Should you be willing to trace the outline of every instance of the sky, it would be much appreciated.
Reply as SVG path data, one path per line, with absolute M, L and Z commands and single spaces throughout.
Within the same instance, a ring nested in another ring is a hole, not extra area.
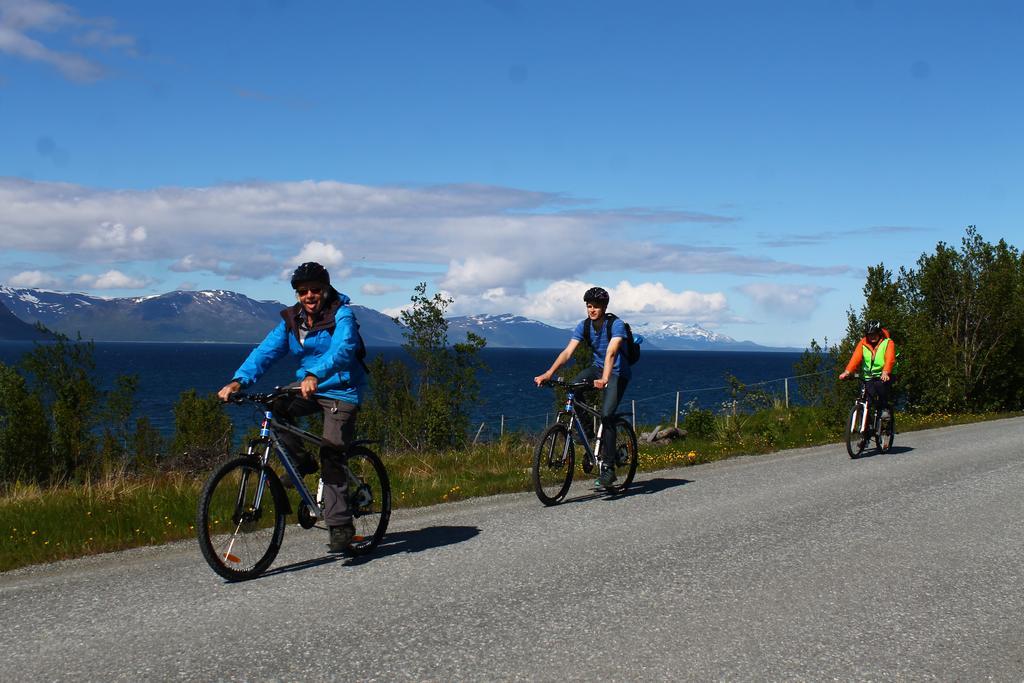
M 597 284 L 611 291 L 610 310 L 633 323 L 684 322 L 770 346 L 805 347 L 811 339 L 841 339 L 849 307 L 860 308 L 866 267 L 882 263 L 896 273 L 942 242 L 958 246 L 968 224 L 989 241 L 1024 242 L 1024 89 L 1024 3 L 842 0 L 603 1 L 519 0 L 358 1 L 236 0 L 208 2 L 0 0 L 0 284 L 118 297 L 155 295 L 179 289 L 229 289 L 259 299 L 293 302 L 287 275 L 300 261 L 319 260 L 353 302 L 393 314 L 407 304 L 417 282 L 453 298 L 451 314 L 512 313 L 564 327 L 584 318 L 583 290 Z

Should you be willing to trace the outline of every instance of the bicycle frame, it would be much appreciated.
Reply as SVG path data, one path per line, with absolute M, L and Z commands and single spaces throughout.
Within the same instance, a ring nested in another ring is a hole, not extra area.
M 324 445 L 325 441 L 320 437 L 275 418 L 270 410 L 264 412 L 264 418 L 261 424 L 260 434 L 261 442 L 265 444 L 264 452 L 259 458 L 262 465 L 268 465 L 273 449 L 304 503 L 316 520 L 324 520 L 324 514 L 319 502 L 322 492 L 322 479 L 319 484 L 316 498 L 310 492 L 292 460 L 290 454 L 278 437 L 278 431 L 289 432 L 319 447 Z M 262 474 L 255 499 L 257 504 L 261 502 L 265 487 L 266 474 Z M 251 443 L 247 451 L 249 455 L 256 455 L 257 443 Z M 351 474 L 345 465 L 346 478 L 351 478 Z
M 573 440 L 573 430 L 576 434 L 575 439 L 581 444 L 590 458 L 596 463 L 600 452 L 602 434 L 604 425 L 600 422 L 601 415 L 599 411 L 582 401 L 577 402 L 574 391 L 568 390 L 564 412 L 570 416 L 571 427 L 570 432 L 570 439 L 566 440 L 566 449 L 571 447 Z M 577 406 L 587 414 L 598 420 L 598 427 L 595 437 L 597 445 L 596 450 L 592 448 L 584 428 L 577 412 Z

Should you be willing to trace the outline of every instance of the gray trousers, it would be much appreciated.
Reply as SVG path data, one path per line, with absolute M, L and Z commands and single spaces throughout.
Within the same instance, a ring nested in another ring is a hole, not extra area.
M 324 484 L 324 497 L 323 502 L 326 525 L 331 526 L 348 525 L 352 518 L 347 499 L 347 483 L 343 468 L 345 454 L 354 437 L 356 420 L 359 406 L 348 402 L 324 398 L 306 399 L 299 397 L 291 397 L 273 406 L 274 414 L 287 420 L 313 414 L 323 410 L 323 437 L 325 444 L 320 448 L 321 474 Z M 299 452 L 302 448 L 302 440 L 294 434 L 282 433 L 281 439 L 291 452 Z

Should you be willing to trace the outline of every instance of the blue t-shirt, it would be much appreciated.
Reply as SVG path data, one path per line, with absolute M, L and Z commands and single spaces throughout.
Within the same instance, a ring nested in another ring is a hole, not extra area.
M 593 352 L 593 361 L 596 366 L 603 369 L 606 354 L 609 343 L 608 331 L 604 328 L 610 320 L 606 318 L 599 332 L 595 329 L 589 318 L 578 323 L 571 338 L 579 342 L 584 342 L 584 325 L 591 325 L 590 336 Z M 625 340 L 627 336 L 625 325 L 621 319 L 615 318 L 611 328 L 611 338 L 623 338 L 619 346 L 619 350 L 615 357 L 613 373 L 623 378 L 631 378 L 631 368 L 625 357 Z

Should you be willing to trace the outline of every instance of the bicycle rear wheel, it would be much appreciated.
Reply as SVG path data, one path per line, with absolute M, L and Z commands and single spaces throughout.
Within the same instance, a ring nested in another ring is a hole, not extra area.
M 550 426 L 543 434 L 534 454 L 532 473 L 532 479 L 536 495 L 544 505 L 553 505 L 563 500 L 572 483 L 574 463 L 574 449 L 569 430 L 565 425 L 557 423 Z
M 855 459 L 859 457 L 864 449 L 868 439 L 861 430 L 861 426 L 864 422 L 864 412 L 867 408 L 863 403 L 857 402 L 851 412 L 847 425 L 846 447 L 850 458 Z
M 367 448 L 357 447 L 351 451 L 346 464 L 358 481 L 349 481 L 348 502 L 352 510 L 355 533 L 348 550 L 355 555 L 366 555 L 377 547 L 386 532 L 391 513 L 391 489 L 386 469 L 378 456 Z
M 276 557 L 283 541 L 288 503 L 280 481 L 270 468 L 249 457 L 240 457 L 227 462 L 211 475 L 201 492 L 198 505 L 196 526 L 199 545 L 204 558 L 216 574 L 230 581 L 252 579 L 267 569 Z
M 612 485 L 604 487 L 608 491 L 615 494 L 624 493 L 632 483 L 638 464 L 638 447 L 636 435 L 629 421 L 624 418 L 619 418 L 615 423 L 616 445 L 616 459 L 615 464 L 616 472 L 619 477 Z

